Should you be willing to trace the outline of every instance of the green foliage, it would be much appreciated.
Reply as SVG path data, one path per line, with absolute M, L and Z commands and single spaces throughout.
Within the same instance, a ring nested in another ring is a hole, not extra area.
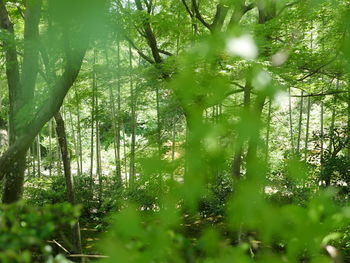
M 40 22 L 41 54 L 40 67 L 33 105 L 29 103 L 19 111 L 18 118 L 29 118 L 29 109 L 46 102 L 47 86 L 51 87 L 43 50 L 47 51 L 53 72 L 61 73 L 64 64 L 68 64 L 84 47 L 89 46 L 78 79 L 68 95 L 61 111 L 65 121 L 76 202 L 81 208 L 80 220 L 86 231 L 103 232 L 97 251 L 109 256 L 100 262 L 243 262 L 279 262 L 320 263 L 336 260 L 330 251 L 341 252 L 346 263 L 350 254 L 349 169 L 350 141 L 349 62 L 350 58 L 349 35 L 350 16 L 348 2 L 343 0 L 326 1 L 322 0 L 291 1 L 263 0 L 250 1 L 188 0 L 85 1 L 45 0 Z M 0 257 L 5 262 L 31 262 L 37 260 L 29 253 L 40 254 L 50 262 L 54 258 L 45 249 L 44 241 L 55 235 L 61 224 L 68 224 L 77 219 L 76 209 L 67 205 L 67 192 L 61 164 L 59 148 L 52 130 L 45 126 L 39 136 L 41 143 L 33 146 L 29 154 L 24 194 L 27 203 L 41 210 L 20 205 L 0 207 L 0 248 L 5 251 Z M 13 104 L 0 85 L 0 105 L 0 132 L 7 129 L 7 115 Z M 21 33 L 26 29 L 20 15 L 25 3 L 11 0 L 8 9 Z M 19 55 L 24 51 L 22 36 L 15 36 Z M 5 80 L 5 70 L 0 68 L 0 84 Z M 5 41 L 10 35 L 0 30 L 0 38 Z M 96 252 L 88 245 L 83 251 Z M 88 236 L 83 244 L 90 242 L 94 237 Z M 91 32 L 94 40 L 89 42 Z
M 0 257 L 1 262 L 7 263 L 18 262 L 40 262 L 48 260 L 52 263 L 53 257 L 52 255 L 53 249 L 47 242 L 56 233 L 66 227 L 75 223 L 75 219 L 79 214 L 79 210 L 66 203 L 53 205 L 45 205 L 40 208 L 33 207 L 23 202 L 18 204 L 6 205 L 1 205 L 0 210 L 0 248 L 1 252 Z M 63 260 L 56 262 L 64 262 Z

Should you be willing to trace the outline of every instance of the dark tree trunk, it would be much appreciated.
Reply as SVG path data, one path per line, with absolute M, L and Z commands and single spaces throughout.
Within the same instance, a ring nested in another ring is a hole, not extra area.
M 26 151 L 22 151 L 24 152 L 17 155 L 16 161 L 12 163 L 12 167 L 10 172 L 6 175 L 5 180 L 3 196 L 3 203 L 9 204 L 17 201 L 21 199 L 23 191 L 24 178 L 24 174 L 26 163 Z
M 67 142 L 67 138 L 65 130 L 65 126 L 64 121 L 59 111 L 54 117 L 56 122 L 56 131 L 61 151 L 62 158 L 64 169 L 64 174 L 66 183 L 67 195 L 68 201 L 74 206 L 76 202 L 75 198 L 74 185 L 73 177 L 71 171 L 71 164 L 70 159 Z M 82 253 L 81 243 L 80 228 L 78 218 L 77 221 L 72 228 L 72 240 L 74 245 L 74 249 L 76 253 Z
M 243 155 L 243 144 L 244 144 L 243 140 L 239 137 L 237 140 L 237 146 L 232 164 L 232 174 L 233 178 L 240 178 L 241 174 L 241 170 Z M 244 99 L 243 97 L 244 105 L 244 110 L 247 114 L 248 113 L 250 109 L 251 97 L 251 90 L 252 88 L 249 80 L 248 79 L 244 89 Z
M 24 106 L 28 106 L 29 111 L 28 115 L 31 116 L 32 106 L 31 102 L 34 95 L 34 89 L 38 68 L 38 52 L 37 43 L 39 30 L 38 25 L 40 16 L 41 4 L 41 0 L 28 1 L 25 15 L 24 38 L 24 45 L 22 75 L 20 75 L 19 65 L 17 55 L 17 50 L 13 26 L 11 22 L 4 2 L 0 0 L 0 28 L 9 34 L 3 42 L 5 48 L 6 68 L 6 73 L 8 82 L 10 106 L 9 120 L 10 142 L 10 147 L 13 147 L 19 137 L 25 134 L 26 130 L 23 125 L 26 120 L 21 119 L 21 123 L 19 123 L 19 115 Z M 10 203 L 18 201 L 22 196 L 23 191 L 24 175 L 26 163 L 26 153 L 30 146 L 31 140 L 28 144 L 18 145 L 13 153 L 6 158 L 11 162 L 6 165 L 6 169 L 0 168 L 0 180 L 2 173 L 5 177 L 3 200 L 4 203 Z

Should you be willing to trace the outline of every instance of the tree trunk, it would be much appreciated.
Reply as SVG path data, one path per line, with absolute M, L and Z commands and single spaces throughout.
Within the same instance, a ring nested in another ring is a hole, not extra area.
M 96 128 L 96 172 L 98 179 L 98 183 L 99 188 L 98 193 L 98 199 L 100 206 L 102 203 L 102 175 L 101 160 L 101 156 L 100 137 L 100 130 L 98 116 L 98 98 L 97 94 L 98 94 L 96 91 L 96 124 L 95 122 Z
M 308 151 L 309 132 L 310 123 L 310 119 L 311 103 L 311 97 L 308 97 L 307 108 L 307 113 L 306 130 L 304 152 L 304 160 L 307 161 Z
M 257 172 L 259 170 L 256 165 L 260 165 L 260 163 L 257 155 L 258 145 L 258 139 L 260 136 L 260 128 L 259 125 L 256 129 L 256 134 L 250 137 L 248 142 L 247 157 L 246 156 L 247 162 L 247 173 L 253 172 Z M 263 110 L 265 104 L 266 96 L 264 95 L 258 95 L 254 107 L 252 107 L 251 113 L 251 117 L 255 117 L 256 123 L 260 123 Z M 251 166 L 254 165 L 254 167 Z
M 81 175 L 81 171 L 79 157 L 79 150 L 76 135 L 74 129 L 73 117 L 72 116 L 71 110 L 69 107 L 68 111 L 70 123 L 71 128 L 72 132 L 72 137 L 71 137 L 73 142 L 75 154 L 76 155 L 77 173 L 78 177 L 79 176 Z
M 271 121 L 272 105 L 272 101 L 270 98 L 269 103 L 268 112 L 266 128 L 266 134 L 265 151 L 265 160 L 267 167 L 269 163 L 269 145 L 270 135 Z
M 289 86 L 289 99 L 288 103 L 289 115 L 289 125 L 290 133 L 291 149 L 291 153 L 294 154 L 295 147 L 294 142 L 293 125 L 292 110 L 291 93 L 291 89 Z
M 18 153 L 16 157 L 16 162 L 15 160 L 12 164 L 11 171 L 7 174 L 5 178 L 5 182 L 3 192 L 3 203 L 8 204 L 15 202 L 21 199 L 23 193 L 24 175 L 25 168 L 26 162 L 26 150 L 24 151 L 23 149 L 23 152 Z
M 76 205 L 74 186 L 74 182 L 73 177 L 71 173 L 71 164 L 70 159 L 67 142 L 67 137 L 66 135 L 64 121 L 59 111 L 54 117 L 56 122 L 56 131 L 61 151 L 63 164 L 64 168 L 64 173 L 66 185 L 68 202 L 69 201 L 72 205 Z M 82 253 L 81 241 L 80 228 L 78 218 L 77 221 L 72 228 L 72 239 L 74 246 L 74 252 L 78 253 Z
M 77 122 L 78 120 L 77 127 L 78 147 L 79 151 L 79 158 L 81 174 L 83 174 L 83 162 L 82 145 L 81 127 L 80 108 L 80 101 L 78 95 L 77 88 L 75 88 L 74 91 L 75 98 L 77 106 L 77 113 L 76 111 L 77 117 Z
M 8 33 L 7 37 L 3 39 L 3 44 L 5 48 L 6 70 L 6 74 L 8 83 L 10 107 L 9 120 L 9 143 L 10 147 L 1 158 L 0 163 L 0 180 L 2 174 L 5 178 L 3 197 L 3 203 L 12 203 L 21 199 L 23 191 L 24 176 L 26 163 L 26 154 L 36 134 L 24 144 L 17 144 L 18 138 L 26 135 L 26 130 L 19 121 L 24 122 L 18 116 L 25 105 L 28 105 L 29 117 L 32 110 L 32 105 L 27 103 L 27 101 L 32 101 L 34 94 L 34 89 L 38 68 L 38 54 L 37 43 L 39 32 L 38 26 L 39 22 L 41 6 L 41 0 L 27 2 L 27 7 L 25 15 L 23 64 L 21 77 L 18 63 L 16 42 L 15 38 L 13 25 L 10 20 L 4 1 L 0 1 L 0 28 Z
M 243 155 L 243 147 L 244 143 L 240 135 L 238 135 L 237 144 L 238 144 L 236 149 L 234 158 L 232 164 L 232 176 L 235 178 L 239 179 L 241 175 L 241 170 Z M 244 103 L 244 112 L 248 113 L 250 111 L 251 95 L 251 90 L 252 88 L 249 80 L 248 82 L 248 79 L 244 89 L 244 99 L 243 97 Z
M 127 155 L 126 142 L 126 138 L 125 127 L 123 124 L 123 131 L 122 129 L 123 135 L 123 146 L 124 162 L 124 167 L 125 181 L 126 179 L 128 184 L 129 183 L 128 176 L 127 177 L 128 172 L 127 159 Z
M 347 142 L 347 158 L 350 163 L 350 86 L 348 82 L 348 107 L 347 111 L 348 109 L 347 115 L 348 113 L 347 128 L 348 137 Z
M 93 66 L 93 70 L 92 74 L 93 74 L 92 78 L 93 83 L 92 84 L 92 94 L 91 113 L 91 137 L 90 156 L 90 172 L 91 188 L 94 180 L 93 176 L 94 158 L 94 140 L 95 128 L 94 128 L 96 108 L 95 104 L 96 100 L 95 98 L 96 96 L 96 78 L 95 67 L 94 69 L 96 62 L 96 52 L 94 52 Z
M 157 84 L 156 85 L 156 102 L 157 120 L 157 137 L 158 155 L 159 159 L 161 159 L 162 155 L 162 151 L 161 146 L 162 148 L 161 135 L 161 128 L 160 111 L 160 99 L 159 88 Z
M 120 42 L 118 39 L 117 48 L 117 66 L 118 74 L 117 93 L 118 91 L 117 98 L 117 118 L 116 137 L 117 157 L 117 177 L 121 179 L 120 180 L 122 183 L 121 170 L 121 128 L 122 124 L 121 113 L 121 92 L 120 67 Z
M 175 159 L 176 142 L 176 121 L 174 117 L 173 121 L 172 138 L 171 156 L 173 163 Z M 174 170 L 171 175 L 171 179 L 173 182 L 174 178 Z
M 49 160 L 49 175 L 51 178 L 52 174 L 52 151 L 53 153 L 52 148 L 52 120 L 50 120 L 49 123 L 48 127 L 49 137 L 49 154 L 48 152 Z
M 131 113 L 131 134 L 130 163 L 130 170 L 129 174 L 131 187 L 133 183 L 135 178 L 135 146 L 136 136 L 135 134 L 136 130 L 136 126 L 135 105 L 135 99 L 134 88 L 133 77 L 131 73 L 133 68 L 132 63 L 132 54 L 131 47 L 129 44 L 129 57 L 130 77 L 130 93 Z
M 336 115 L 336 108 L 335 106 L 337 102 L 337 97 L 338 96 L 334 95 L 333 102 L 333 106 L 331 119 L 330 130 L 330 140 L 328 149 L 330 154 L 332 151 L 333 144 L 334 138 L 335 119 Z M 338 77 L 336 84 L 336 90 L 340 89 L 339 88 L 339 79 Z
M 42 128 L 53 116 L 60 108 L 67 93 L 77 77 L 81 67 L 82 61 L 88 46 L 91 31 L 89 27 L 84 24 L 78 33 L 76 31 L 74 36 L 76 41 L 70 41 L 66 30 L 63 34 L 69 44 L 66 48 L 66 57 L 61 58 L 66 62 L 60 76 L 53 79 L 47 92 L 44 102 L 34 107 L 34 91 L 38 69 L 38 57 L 39 23 L 41 15 L 41 0 L 27 1 L 24 28 L 24 44 L 22 74 L 20 76 L 14 32 L 4 1 L 0 1 L 0 29 L 7 31 L 8 35 L 3 42 L 5 48 L 6 72 L 8 83 L 10 102 L 10 124 L 11 142 L 10 146 L 0 159 L 0 180 L 6 177 L 3 199 L 6 202 L 14 202 L 21 198 L 23 188 L 25 159 L 26 153 L 35 138 L 39 133 Z M 27 110 L 24 121 L 22 115 L 24 110 Z
M 40 178 L 41 174 L 41 146 L 40 137 L 40 133 L 39 133 L 36 138 L 37 154 L 37 165 L 38 175 Z
M 321 178 L 325 177 L 324 176 L 323 162 L 324 156 L 324 105 L 322 100 L 321 99 L 321 104 L 320 121 L 320 166 Z M 322 94 L 324 90 L 322 86 Z
M 300 155 L 300 151 L 301 135 L 302 126 L 303 112 L 303 97 L 304 91 L 302 91 L 301 94 L 300 102 L 299 117 L 298 131 L 297 146 L 297 151 L 296 151 L 298 156 Z
M 117 109 L 116 109 L 114 93 L 111 85 L 109 85 L 109 93 L 110 99 L 109 97 L 112 112 L 111 117 L 113 132 L 114 136 L 113 137 L 113 144 L 115 164 L 115 175 L 117 179 L 118 183 L 118 184 L 122 182 L 121 173 L 121 169 L 120 164 L 121 166 L 120 155 L 120 100 L 120 47 L 120 43 L 118 39 L 117 48 L 117 73 L 118 77 L 117 84 Z M 108 65 L 109 65 L 109 61 L 107 51 L 106 52 L 106 60 Z

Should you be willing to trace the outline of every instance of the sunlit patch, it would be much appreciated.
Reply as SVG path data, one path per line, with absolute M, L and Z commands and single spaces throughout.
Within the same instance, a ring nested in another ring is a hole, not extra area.
M 264 190 L 265 193 L 268 194 L 274 194 L 278 193 L 278 190 L 277 189 L 270 186 L 266 186 Z
M 289 94 L 287 92 L 283 91 L 278 91 L 274 98 L 274 103 L 275 103 L 284 111 L 288 110 L 289 106 Z
M 258 55 L 258 49 L 251 35 L 243 35 L 239 37 L 230 38 L 227 43 L 226 49 L 228 53 L 232 55 L 236 55 L 249 60 L 255 59 Z

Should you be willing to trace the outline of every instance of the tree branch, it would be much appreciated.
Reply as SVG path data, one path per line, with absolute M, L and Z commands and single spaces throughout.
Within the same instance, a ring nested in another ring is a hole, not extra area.
M 159 49 L 158 50 L 159 52 L 168 56 L 173 56 L 173 54 L 165 50 Z
M 213 22 L 210 26 L 211 30 L 220 30 L 222 27 L 224 23 L 226 15 L 227 15 L 229 9 L 228 7 L 223 5 L 224 4 L 218 4 L 216 8 L 216 13 L 214 17 Z
M 144 20 L 143 23 L 144 30 L 145 32 L 145 36 L 149 46 L 151 49 L 154 60 L 154 61 L 158 64 L 162 63 L 162 59 L 159 53 L 157 42 L 156 38 L 151 27 L 150 23 L 146 20 Z M 139 11 L 144 11 L 142 4 L 140 0 L 135 0 L 135 2 L 136 6 Z
M 320 66 L 313 71 L 302 77 L 296 80 L 298 81 L 302 81 L 309 77 L 310 77 L 316 74 L 323 68 L 327 66 L 336 60 L 338 55 L 335 56 L 335 57 L 326 63 Z
M 148 62 L 152 64 L 155 64 L 154 60 L 153 60 L 141 51 L 129 37 L 124 34 L 124 37 L 129 43 L 137 52 L 140 56 Z
M 241 6 L 240 10 L 236 11 L 238 12 L 233 12 L 233 13 L 230 20 L 229 25 L 232 26 L 235 24 L 237 24 L 245 14 L 256 7 L 256 3 L 252 3 L 248 5 L 245 5 Z
M 297 1 L 295 1 L 284 5 L 279 11 L 277 15 L 278 17 L 286 8 L 287 10 L 287 8 L 299 3 L 300 2 L 302 1 L 299 0 Z
M 314 93 L 303 95 L 293 95 L 290 97 L 312 97 L 323 96 L 339 94 L 345 93 L 349 93 L 349 91 L 345 90 L 341 91 L 337 90 L 336 91 L 332 91 L 321 93 Z
M 212 31 L 211 25 L 207 22 L 205 20 L 202 16 L 199 10 L 199 7 L 196 0 L 192 0 L 192 4 L 194 9 L 195 15 L 196 18 L 207 28 L 211 31 Z
M 184 5 L 186 10 L 189 14 L 192 19 L 194 16 L 193 12 L 192 12 L 187 4 L 186 0 L 182 0 L 183 5 Z

